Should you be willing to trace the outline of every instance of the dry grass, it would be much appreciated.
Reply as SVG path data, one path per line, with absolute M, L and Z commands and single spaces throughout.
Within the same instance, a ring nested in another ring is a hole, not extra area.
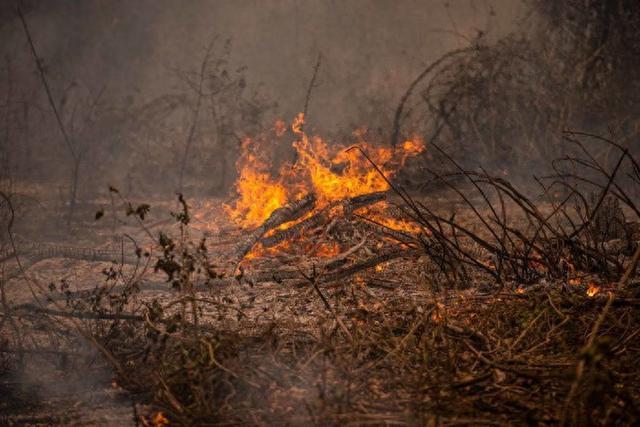
M 639 162 L 616 142 L 584 134 L 569 133 L 565 136 L 583 155 L 563 158 L 553 164 L 554 174 L 539 182 L 543 200 L 535 203 L 504 178 L 466 170 L 443 152 L 452 169 L 450 174 L 432 173 L 445 189 L 446 203 L 435 203 L 434 196 L 421 201 L 389 182 L 395 192 L 396 215 L 414 224 L 414 231 L 394 232 L 367 219 L 365 214 L 342 214 L 287 243 L 291 245 L 238 266 L 230 248 L 245 234 L 205 231 L 192 220 L 203 217 L 179 197 L 180 210 L 172 215 L 173 223 L 158 234 L 145 204 L 132 204 L 113 190 L 126 220 L 140 227 L 138 237 L 127 234 L 133 254 L 120 253 L 120 264 L 102 264 L 102 285 L 88 275 L 89 289 L 75 291 L 67 280 L 47 286 L 24 270 L 11 282 L 30 286 L 41 300 L 22 304 L 7 294 L 4 281 L 1 324 L 6 368 L 18 371 L 31 354 L 66 362 L 87 359 L 86 343 L 90 343 L 112 367 L 117 384 L 152 406 L 135 416 L 142 423 L 162 425 L 166 417 L 172 425 L 345 425 L 444 425 L 465 424 L 635 425 L 640 417 L 638 376 L 640 283 L 634 278 L 639 253 L 637 190 L 640 180 Z M 304 248 L 328 242 L 337 243 L 343 252 L 329 261 L 308 256 Z M 603 157 L 580 142 L 585 137 L 608 148 Z M 30 252 L 18 250 L 11 258 L 28 259 Z M 114 228 L 109 214 L 104 218 L 106 228 Z

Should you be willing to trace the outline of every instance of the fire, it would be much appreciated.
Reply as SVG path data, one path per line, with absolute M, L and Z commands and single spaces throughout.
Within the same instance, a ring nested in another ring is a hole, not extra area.
M 349 150 L 341 149 L 336 153 L 319 137 L 310 138 L 300 130 L 305 118 L 300 113 L 293 122 L 292 130 L 300 138 L 292 144 L 298 155 L 297 167 L 301 168 L 309 178 L 320 204 L 325 204 L 331 201 L 378 191 L 383 191 L 389 188 L 385 180 L 367 161 L 359 150 Z M 370 154 L 374 162 L 384 165 L 392 159 L 393 150 L 386 148 L 374 148 L 363 142 L 362 148 Z
M 424 231 L 419 225 L 413 222 L 402 219 L 398 219 L 383 213 L 389 208 L 387 201 L 383 201 L 377 203 L 371 207 L 368 207 L 358 210 L 357 213 L 365 217 L 373 222 L 395 231 L 417 234 Z
M 598 286 L 594 283 L 587 283 L 586 295 L 589 297 L 593 297 L 596 295 L 600 292 L 600 287 Z M 583 280 L 579 278 L 571 278 L 568 280 L 568 284 L 574 286 L 579 286 L 583 284 Z
M 241 197 L 235 202 L 235 206 L 224 205 L 225 210 L 234 222 L 243 227 L 252 227 L 260 224 L 276 209 L 287 203 L 288 193 L 285 187 L 270 176 L 268 164 L 253 151 L 254 147 L 252 139 L 246 138 L 242 144 L 242 154 L 238 161 L 239 176 L 236 182 L 236 188 Z
M 143 423 L 144 426 L 149 427 L 163 427 L 169 425 L 170 423 L 169 421 L 162 412 L 156 412 L 151 418 L 149 423 L 146 418 L 141 419 Z
M 282 164 L 277 174 L 273 174 L 269 156 L 270 150 L 263 149 L 265 141 L 258 139 L 245 139 L 242 144 L 242 151 L 237 163 L 238 173 L 236 188 L 239 198 L 231 205 L 225 205 L 226 212 L 235 223 L 244 228 L 257 227 L 276 209 L 311 192 L 316 196 L 316 209 L 320 209 L 334 201 L 369 193 L 388 190 L 390 186 L 385 179 L 369 162 L 360 150 L 364 151 L 386 177 L 390 178 L 403 166 L 408 158 L 416 155 L 424 150 L 424 142 L 418 137 L 405 141 L 396 148 L 377 146 L 363 140 L 361 133 L 354 134 L 359 139 L 357 146 L 349 147 L 337 145 L 329 145 L 318 136 L 309 137 L 302 129 L 305 116 L 301 113 L 294 118 L 291 129 L 296 138 L 292 145 L 297 155 L 294 165 L 287 162 Z M 273 129 L 273 139 L 285 135 L 284 122 L 278 120 Z
M 600 288 L 594 284 L 589 284 L 588 288 L 586 292 L 587 296 L 592 297 L 593 297 L 599 293 L 600 292 Z
M 246 260 L 256 259 L 267 256 L 272 255 L 278 254 L 280 252 L 288 250 L 291 246 L 291 242 L 284 240 L 277 244 L 272 247 L 266 248 L 260 243 L 258 243 L 252 248 L 250 252 L 245 255 Z

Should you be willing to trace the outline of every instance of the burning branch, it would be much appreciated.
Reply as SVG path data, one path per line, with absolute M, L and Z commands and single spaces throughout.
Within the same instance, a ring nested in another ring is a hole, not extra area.
M 307 230 L 317 227 L 321 224 L 325 224 L 329 223 L 334 215 L 340 215 L 341 218 L 347 219 L 354 210 L 385 200 L 386 196 L 386 192 L 376 192 L 374 193 L 366 194 L 335 202 L 331 204 L 312 216 L 290 227 L 275 233 L 263 239 L 260 243 L 267 248 L 272 247 L 283 241 L 297 238 Z
M 235 253 L 238 258 L 242 259 L 260 239 L 267 232 L 283 224 L 294 220 L 300 217 L 313 208 L 316 200 L 315 195 L 311 194 L 306 196 L 299 200 L 290 203 L 273 211 L 264 223 L 253 231 L 249 236 L 238 244 L 235 249 Z

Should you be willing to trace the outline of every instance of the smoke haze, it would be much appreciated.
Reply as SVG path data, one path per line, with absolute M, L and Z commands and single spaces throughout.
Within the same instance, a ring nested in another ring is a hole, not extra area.
M 364 94 L 374 94 L 382 99 L 397 100 L 410 82 L 428 63 L 450 49 L 462 46 L 480 31 L 487 32 L 494 38 L 512 29 L 522 9 L 520 2 L 510 0 L 490 1 L 464 0 L 450 1 L 322 0 L 314 1 L 200 0 L 185 2 L 173 0 L 105 1 L 94 0 L 79 2 L 55 1 L 31 1 L 24 7 L 41 58 L 47 67 L 54 91 L 60 92 L 71 80 L 97 93 L 103 86 L 110 96 L 136 95 L 145 100 L 176 84 L 171 71 L 175 67 L 197 67 L 207 44 L 214 36 L 231 41 L 231 60 L 235 66 L 246 66 L 249 85 L 280 105 L 278 113 L 288 120 L 301 109 L 317 55 L 322 54 L 322 64 L 310 109 L 314 124 L 320 131 L 349 124 L 349 119 L 360 120 L 355 100 Z M 29 75 L 27 86 L 35 96 L 41 96 L 24 33 L 10 6 L 5 6 L 2 17 L 3 56 L 17 57 L 22 79 Z

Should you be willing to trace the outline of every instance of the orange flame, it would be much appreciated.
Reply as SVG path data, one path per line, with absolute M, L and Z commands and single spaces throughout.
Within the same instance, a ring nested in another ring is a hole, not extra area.
M 236 184 L 236 189 L 241 196 L 235 203 L 234 207 L 225 204 L 224 209 L 234 222 L 243 227 L 251 227 L 261 223 L 276 209 L 286 204 L 288 195 L 287 190 L 283 185 L 272 178 L 269 173 L 269 166 L 254 152 L 252 139 L 246 138 L 242 144 L 242 154 L 237 163 L 239 171 L 239 175 Z
M 301 112 L 294 119 L 290 129 L 297 138 L 292 144 L 298 155 L 295 164 L 284 163 L 276 176 L 271 175 L 267 150 L 262 150 L 263 140 L 245 139 L 241 147 L 242 151 L 237 163 L 238 173 L 236 188 L 239 198 L 231 205 L 225 205 L 225 210 L 234 222 L 244 228 L 254 227 L 260 224 L 276 209 L 311 192 L 317 197 L 316 208 L 321 208 L 333 201 L 378 191 L 389 190 L 389 184 L 369 162 L 360 150 L 364 151 L 388 178 L 392 177 L 405 163 L 408 158 L 416 155 L 424 150 L 424 142 L 418 137 L 406 141 L 397 148 L 376 146 L 364 141 L 361 133 L 354 134 L 359 140 L 356 148 L 337 145 L 330 146 L 318 136 L 309 137 L 303 130 L 304 116 Z M 285 134 L 282 120 L 278 121 L 273 129 L 273 136 L 277 138 Z
M 169 425 L 169 421 L 164 415 L 162 412 L 157 412 L 152 418 L 152 423 L 153 427 L 163 427 Z
M 417 223 L 401 219 L 395 218 L 384 213 L 389 207 L 387 201 L 381 201 L 370 207 L 362 208 L 355 212 L 365 217 L 373 222 L 395 231 L 418 234 L 417 233 L 424 231 Z

